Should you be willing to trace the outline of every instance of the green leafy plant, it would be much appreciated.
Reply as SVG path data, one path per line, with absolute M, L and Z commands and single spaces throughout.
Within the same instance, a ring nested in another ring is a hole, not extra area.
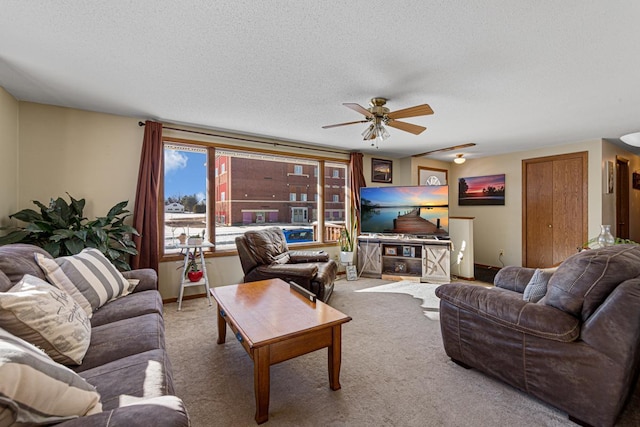
M 134 227 L 124 224 L 124 219 L 131 215 L 125 208 L 129 201 L 123 201 L 112 207 L 106 215 L 90 221 L 82 215 L 85 205 L 85 199 L 77 200 L 67 193 L 70 199 L 70 204 L 61 198 L 51 199 L 49 205 L 36 201 L 32 202 L 39 207 L 39 212 L 32 209 L 25 209 L 8 216 L 26 223 L 26 226 L 3 227 L 1 229 L 9 232 L 5 235 L 0 237 L 0 245 L 15 243 L 28 243 L 41 247 L 54 257 L 73 255 L 78 253 L 83 249 L 89 247 L 98 249 L 120 270 L 131 270 L 128 260 L 128 255 L 137 255 L 135 244 L 130 238 L 131 234 L 140 235 Z
M 577 248 L 580 250 L 585 249 L 590 249 L 593 247 L 598 247 L 599 245 L 598 240 L 598 236 L 597 236 L 593 238 L 592 238 L 583 244 L 581 248 Z M 634 241 L 629 239 L 624 239 L 619 237 L 615 237 L 615 241 L 614 241 L 613 245 L 625 244 L 640 245 L 640 243 Z
M 341 251 L 346 252 L 353 252 L 355 247 L 358 227 L 358 219 L 356 214 L 355 209 L 351 208 L 350 213 L 350 220 L 340 232 L 340 236 L 339 241 Z

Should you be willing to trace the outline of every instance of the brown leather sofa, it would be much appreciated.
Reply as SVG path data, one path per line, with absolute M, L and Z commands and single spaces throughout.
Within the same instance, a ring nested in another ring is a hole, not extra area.
M 448 356 L 462 366 L 475 368 L 524 391 L 568 413 L 570 419 L 583 424 L 598 426 L 613 426 L 637 382 L 640 359 L 640 245 L 616 245 L 600 249 L 587 250 L 574 255 L 563 262 L 549 280 L 546 295 L 537 303 L 524 301 L 522 294 L 535 270 L 521 267 L 505 267 L 495 276 L 494 288 L 468 284 L 452 283 L 437 287 L 436 294 L 440 299 L 440 317 L 444 348 Z
M 328 301 L 332 293 L 337 272 L 337 264 L 323 251 L 289 251 L 284 234 L 280 228 L 272 227 L 261 230 L 251 230 L 246 232 L 241 236 L 236 237 L 235 241 L 244 274 L 244 282 L 250 282 L 268 279 L 280 278 L 288 282 L 292 281 L 315 294 L 317 298 L 324 302 Z

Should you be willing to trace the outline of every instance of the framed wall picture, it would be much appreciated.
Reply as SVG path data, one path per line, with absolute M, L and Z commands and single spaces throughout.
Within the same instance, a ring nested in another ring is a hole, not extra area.
M 632 186 L 635 190 L 636 189 L 640 190 L 640 173 L 634 172 L 632 175 Z
M 395 247 L 386 246 L 385 249 L 385 255 L 390 256 L 396 256 L 397 254 L 397 248 Z
M 607 194 L 612 194 L 614 191 L 615 178 L 614 177 L 614 165 L 613 161 L 606 161 L 605 174 L 606 183 L 605 192 Z
M 352 281 L 357 280 L 357 270 L 355 265 L 349 265 L 347 266 L 346 267 L 346 273 L 347 279 L 348 281 Z
M 448 171 L 444 169 L 431 168 L 431 167 L 418 166 L 418 185 L 448 185 Z
M 493 175 L 473 177 L 459 178 L 458 182 L 459 190 L 458 197 L 460 206 L 464 206 L 501 205 L 505 205 L 505 174 Z
M 392 183 L 392 168 L 393 162 L 390 160 L 372 158 L 371 169 L 371 181 L 381 183 Z

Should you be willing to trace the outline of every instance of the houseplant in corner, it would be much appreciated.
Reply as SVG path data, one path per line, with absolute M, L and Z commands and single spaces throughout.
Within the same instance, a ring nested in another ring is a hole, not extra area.
M 0 245 L 15 243 L 27 243 L 41 247 L 55 257 L 74 255 L 88 247 L 95 248 L 101 251 L 120 271 L 131 270 L 128 260 L 128 256 L 138 254 L 135 244 L 130 238 L 131 234 L 139 235 L 134 227 L 124 224 L 124 220 L 131 214 L 125 208 L 128 202 L 124 200 L 112 207 L 106 215 L 90 221 L 82 215 L 85 205 L 85 199 L 77 200 L 67 193 L 70 199 L 70 204 L 61 198 L 51 199 L 48 205 L 36 201 L 32 202 L 40 208 L 40 212 L 30 209 L 25 209 L 8 216 L 25 223 L 25 226 L 2 227 L 0 230 L 9 231 L 6 235 L 0 236 Z
M 349 222 L 345 224 L 345 228 L 341 230 L 339 239 L 340 247 L 340 260 L 343 265 L 350 265 L 353 263 L 354 255 L 354 251 L 356 240 L 356 236 L 358 228 L 358 220 L 354 209 L 350 208 L 350 218 Z
M 185 274 L 191 282 L 198 282 L 203 276 L 203 271 L 199 270 L 199 268 L 196 259 L 195 254 L 189 253 L 189 259 L 187 265 L 185 269 Z

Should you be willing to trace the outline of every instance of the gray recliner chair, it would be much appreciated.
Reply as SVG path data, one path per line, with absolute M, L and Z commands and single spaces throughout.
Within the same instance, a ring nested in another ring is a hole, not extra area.
M 334 287 L 334 283 L 337 273 L 337 263 L 329 257 L 325 251 L 289 251 L 283 231 L 278 226 L 262 230 L 251 230 L 246 232 L 241 236 L 236 237 L 235 241 L 244 274 L 243 282 L 250 282 L 275 278 L 279 278 L 287 282 L 292 281 L 313 293 L 316 297 L 324 302 L 328 302 Z

